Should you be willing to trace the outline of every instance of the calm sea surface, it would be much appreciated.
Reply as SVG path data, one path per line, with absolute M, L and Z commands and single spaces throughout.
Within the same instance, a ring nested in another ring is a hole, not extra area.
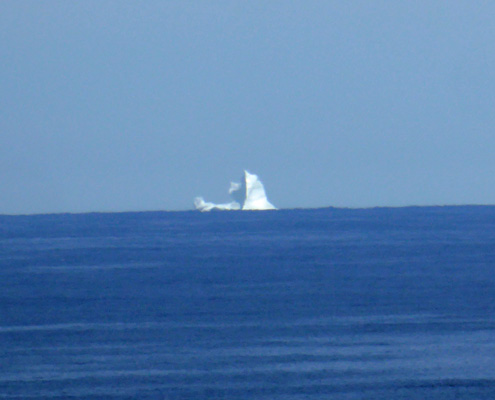
M 0 399 L 370 399 L 495 399 L 495 207 L 423 207 L 415 208 L 353 210 L 331 209 L 254 212 L 170 212 L 21 216 L 0 216 Z

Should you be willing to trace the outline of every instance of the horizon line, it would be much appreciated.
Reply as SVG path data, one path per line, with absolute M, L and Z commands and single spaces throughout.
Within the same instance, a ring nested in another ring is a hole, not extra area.
M 463 207 L 494 207 L 495 203 L 485 204 L 469 203 L 467 204 L 442 204 L 420 205 L 378 206 L 365 206 L 361 207 L 343 206 L 302 207 L 281 208 L 270 210 L 217 210 L 213 211 L 213 214 L 227 212 L 237 213 L 256 212 L 272 212 L 298 210 L 321 210 L 325 209 L 348 210 L 362 210 L 385 209 L 418 208 L 440 208 L 444 207 L 448 208 Z M 37 216 L 60 215 L 76 215 L 99 214 L 120 214 L 143 213 L 164 213 L 162 212 L 178 213 L 191 212 L 204 214 L 208 214 L 194 209 L 170 210 L 158 209 L 153 210 L 135 210 L 113 211 L 71 211 L 49 212 L 21 213 L 0 213 L 0 217 L 20 217 Z

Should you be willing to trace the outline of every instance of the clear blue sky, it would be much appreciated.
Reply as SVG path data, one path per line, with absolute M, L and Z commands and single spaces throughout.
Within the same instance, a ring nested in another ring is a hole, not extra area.
M 258 174 L 266 186 L 268 197 L 277 207 L 366 206 L 495 203 L 495 1 L 166 1 L 0 1 L 0 213 L 23 213 L 191 209 L 194 196 L 201 195 L 216 203 L 228 200 L 229 181 L 239 179 L 244 168 Z

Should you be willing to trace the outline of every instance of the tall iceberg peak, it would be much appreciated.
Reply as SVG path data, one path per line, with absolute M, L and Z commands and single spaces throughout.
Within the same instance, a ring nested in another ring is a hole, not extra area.
M 245 191 L 244 202 L 242 206 L 242 210 L 264 210 L 275 209 L 275 207 L 268 201 L 263 184 L 259 179 L 257 175 L 251 174 L 245 170 L 244 173 L 244 179 L 239 190 Z
M 195 208 L 201 211 L 222 210 L 272 210 L 277 208 L 268 201 L 262 182 L 259 179 L 257 175 L 252 174 L 245 170 L 244 175 L 241 180 L 241 183 L 231 182 L 229 193 L 233 199 L 232 203 L 218 204 L 203 201 L 205 200 L 201 197 L 196 198 L 194 202 Z

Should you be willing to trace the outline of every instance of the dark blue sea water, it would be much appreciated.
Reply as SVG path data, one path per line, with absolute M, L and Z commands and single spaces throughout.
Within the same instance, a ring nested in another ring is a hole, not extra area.
M 352 210 L 334 209 L 210 213 L 172 212 L 21 216 L 0 216 L 0 399 L 434 399 L 495 399 L 495 207 L 425 207 L 413 208 Z

